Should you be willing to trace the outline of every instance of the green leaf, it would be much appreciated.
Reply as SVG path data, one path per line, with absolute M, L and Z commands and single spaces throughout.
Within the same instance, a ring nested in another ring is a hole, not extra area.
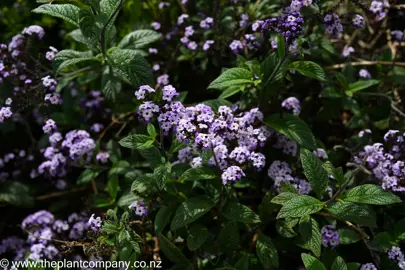
M 346 270 L 348 269 L 346 264 L 343 259 L 339 256 L 338 256 L 335 260 L 333 264 L 332 265 L 331 270 Z
M 288 67 L 289 70 L 293 70 L 297 71 L 303 75 L 321 81 L 326 81 L 326 75 L 322 67 L 315 63 L 310 61 L 298 61 L 291 63 Z
M 2 184 L 0 190 L 0 203 L 5 203 L 23 207 L 31 207 L 33 206 L 35 202 L 33 197 L 29 194 L 29 190 L 28 186 L 14 180 L 15 181 L 8 181 Z
M 119 186 L 118 175 L 111 177 L 108 182 L 107 186 L 109 195 L 110 195 L 113 200 L 115 200 L 118 192 Z
M 397 222 L 396 223 L 394 227 L 394 235 L 395 239 L 400 241 L 405 239 L 405 218 Z
M 97 46 L 100 40 L 101 30 L 102 32 L 102 27 L 104 26 L 104 22 L 103 22 L 105 18 L 101 17 L 102 14 L 101 14 L 97 16 L 93 15 L 89 10 L 81 10 L 79 14 L 80 19 L 79 23 L 81 32 L 83 36 L 87 39 L 87 43 L 92 45 L 93 47 Z
M 151 30 L 145 30 L 147 29 L 143 30 L 138 30 L 130 33 L 123 38 L 119 44 L 118 47 L 122 49 L 132 49 L 132 50 L 145 48 L 148 45 L 159 40 L 161 38 L 161 34 L 155 31 Z
M 304 174 L 311 184 L 313 190 L 317 193 L 318 197 L 321 197 L 323 193 L 326 189 L 328 184 L 328 175 L 322 166 L 323 164 L 321 160 L 317 157 L 310 151 L 306 149 L 301 149 L 300 154 L 301 163 L 304 170 Z
M 157 185 L 160 190 L 164 189 L 168 180 L 168 178 L 170 174 L 171 168 L 170 163 L 165 163 L 167 164 L 163 164 L 156 168 L 155 167 L 154 173 L 154 177 Z
M 259 216 L 248 207 L 242 204 L 238 203 L 234 201 L 229 201 L 223 208 L 221 214 L 226 218 L 232 221 L 236 221 L 248 224 L 260 223 L 261 222 Z
M 347 269 L 350 270 L 359 270 L 361 265 L 360 263 L 348 263 L 347 265 Z
M 156 130 L 153 124 L 149 123 L 147 126 L 147 131 L 151 139 L 154 140 L 156 138 L 157 134 Z
M 297 234 L 294 230 L 292 226 L 287 222 L 283 220 L 277 220 L 276 223 L 276 230 L 279 234 L 280 235 L 285 238 L 292 238 L 298 235 Z
M 107 220 L 105 220 L 102 225 L 101 230 L 103 233 L 110 234 L 117 234 L 119 232 L 119 228 L 118 224 L 115 223 L 111 221 Z
M 171 226 L 171 230 L 175 230 L 183 227 L 193 222 L 211 210 L 214 205 L 212 201 L 205 197 L 201 196 L 199 197 L 189 198 L 178 207 L 172 221 Z
M 95 171 L 90 169 L 85 169 L 80 175 L 77 180 L 77 184 L 85 184 L 89 183 L 93 180 L 98 176 L 100 172 L 99 171 Z
M 303 248 L 312 251 L 313 253 L 316 257 L 320 257 L 321 253 L 322 235 L 318 224 L 316 220 L 306 215 L 301 218 L 299 226 L 299 230 L 301 235 L 301 241 L 298 242 L 298 245 Z
M 344 200 L 354 202 L 365 204 L 380 205 L 385 205 L 397 203 L 401 203 L 401 199 L 397 196 L 390 192 L 387 192 L 382 189 L 381 186 L 369 184 L 359 186 L 355 187 L 347 192 L 344 197 Z
M 77 42 L 81 43 L 87 46 L 91 46 L 92 45 L 89 41 L 83 34 L 80 29 L 77 29 L 67 34 L 67 35 Z
M 270 269 L 279 268 L 279 259 L 277 250 L 272 241 L 270 238 L 261 233 L 260 232 L 256 243 L 256 252 L 259 259 L 265 269 Z
M 102 80 L 102 91 L 105 97 L 108 99 L 115 101 L 119 93 L 121 92 L 122 88 L 122 84 L 120 79 L 113 74 L 111 67 L 107 66 L 104 71 L 103 73 Z
M 335 75 L 339 82 L 343 88 L 344 90 L 348 90 L 349 88 L 349 84 L 346 78 L 343 73 L 339 73 L 341 72 L 337 73 L 335 74 L 337 75 Z
M 150 137 L 145 135 L 137 134 L 133 134 L 124 138 L 119 141 L 119 144 L 123 147 L 131 149 L 145 149 L 144 145 L 149 141 L 150 141 Z
M 242 91 L 243 89 L 244 88 L 238 85 L 237 86 L 233 86 L 229 87 L 225 90 L 223 91 L 219 97 L 221 99 L 225 99 L 229 97 L 233 96 L 238 93 Z
M 295 197 L 300 196 L 300 195 L 295 193 L 289 192 L 285 192 L 281 193 L 272 199 L 271 202 L 275 204 L 283 205 L 289 200 Z
M 237 222 L 233 221 L 230 222 L 224 225 L 219 234 L 219 242 L 222 249 L 226 251 L 231 250 L 235 250 L 239 248 L 240 246 L 240 234 Z
M 187 259 L 181 251 L 165 237 L 162 233 L 158 233 L 157 235 L 159 243 L 160 248 L 168 259 L 173 262 L 182 265 L 188 265 L 189 263 Z
M 101 0 L 100 3 L 100 10 L 104 15 L 105 13 L 106 17 L 110 17 L 114 11 L 118 6 L 119 2 L 119 0 Z
M 187 241 L 188 248 L 192 251 L 196 250 L 202 246 L 207 240 L 209 235 L 208 230 L 208 229 L 199 224 L 196 224 L 190 227 L 188 234 Z
M 303 253 L 302 255 L 301 253 L 301 257 L 305 267 L 308 270 L 326 270 L 326 269 L 322 262 L 321 262 L 316 258 L 308 254 Z
M 392 239 L 389 233 L 387 232 L 380 232 L 375 236 L 373 240 L 369 242 L 369 247 L 372 249 L 382 252 L 386 252 L 391 249 L 392 245 L 393 247 L 392 240 Z
M 202 180 L 215 179 L 217 176 L 215 172 L 211 168 L 205 167 L 201 167 L 203 168 L 191 168 L 184 172 L 181 176 L 179 180 L 180 182 L 185 181 L 197 181 Z
M 278 34 L 276 38 L 277 44 L 277 52 L 278 56 L 280 59 L 284 57 L 285 55 L 285 42 L 284 37 L 280 34 Z
M 155 185 L 155 180 L 153 176 L 153 175 L 146 174 L 146 175 L 135 176 L 135 178 L 133 182 L 132 181 L 131 190 L 132 192 L 136 192 L 140 194 L 152 193 L 156 186 Z M 132 172 L 128 172 L 125 176 L 125 178 L 130 177 L 131 173 L 134 173 Z M 133 179 L 132 176 L 131 179 Z
M 315 198 L 306 195 L 302 195 L 302 196 L 295 197 L 291 199 L 284 203 L 283 207 L 280 210 L 278 214 L 277 219 L 281 218 L 296 217 L 300 217 L 304 215 L 308 215 L 314 213 L 315 213 L 323 209 L 324 205 L 323 203 Z
M 326 171 L 328 174 L 332 175 L 339 185 L 342 185 L 344 182 L 345 181 L 343 172 L 342 168 L 335 168 L 331 162 L 330 161 L 326 161 L 322 166 Z
M 163 157 L 162 157 L 161 153 L 158 148 L 154 147 L 150 147 L 152 148 L 144 149 L 140 149 L 138 150 L 142 157 L 146 159 L 145 160 L 149 162 L 149 166 L 153 169 L 161 164 L 165 162 Z
M 64 20 L 73 24 L 78 27 L 79 25 L 79 18 L 80 8 L 74 5 L 70 4 L 46 4 L 40 6 L 32 11 L 32 12 L 37 13 L 44 14 L 63 19 Z
M 66 68 L 73 66 L 78 63 L 91 60 L 97 60 L 97 59 L 93 57 L 93 53 L 91 51 L 87 51 L 83 52 L 72 50 L 61 50 L 56 56 L 53 62 L 53 66 L 57 73 L 58 72 Z
M 275 114 L 265 118 L 264 123 L 269 127 L 281 133 L 291 139 L 295 141 L 300 145 L 310 150 L 314 150 L 317 148 L 315 139 L 310 129 L 306 123 L 298 117 L 294 115 L 285 113 L 280 118 L 280 114 Z
M 276 67 L 277 67 L 279 60 L 278 56 L 275 52 L 271 54 L 261 63 L 261 72 L 263 75 L 262 79 L 264 81 L 262 82 L 267 82 Z M 282 78 L 282 76 L 280 76 L 282 73 L 282 69 L 279 69 L 274 77 L 274 80 L 278 80 Z
M 155 233 L 161 233 L 170 221 L 171 216 L 174 214 L 174 209 L 171 205 L 171 207 L 167 206 L 163 206 L 158 212 L 156 215 L 155 219 L 154 224 Z
M 347 95 L 350 96 L 357 92 L 368 88 L 372 86 L 376 85 L 380 83 L 380 82 L 381 81 L 372 79 L 370 80 L 361 80 L 354 83 L 349 84 L 349 88 L 346 92 Z
M 357 233 L 353 230 L 344 228 L 338 230 L 340 238 L 339 239 L 339 244 L 343 244 L 342 245 L 346 244 L 350 244 L 355 243 L 361 240 L 361 239 L 358 233 Z
M 332 214 L 336 216 L 341 219 L 345 220 L 361 225 L 367 226 L 376 227 L 376 222 L 375 213 L 369 207 L 349 202 L 336 202 L 328 206 L 327 210 Z
M 236 262 L 235 267 L 238 270 L 249 270 L 250 268 L 250 254 L 245 254 Z
M 216 79 L 210 84 L 208 88 L 221 89 L 231 86 L 237 85 L 248 84 L 253 82 L 251 73 L 249 70 L 242 68 L 232 68 L 225 71 Z
M 109 171 L 109 176 L 122 175 L 124 174 L 130 169 L 131 165 L 128 161 L 124 160 L 121 160 L 113 164 L 112 168 Z
M 124 80 L 131 84 L 135 87 L 139 87 L 139 86 L 153 83 L 153 77 L 152 70 L 149 64 L 140 54 L 135 51 L 126 49 L 114 49 L 108 57 L 108 62 L 113 68 L 116 73 Z
M 126 235 L 126 240 L 137 254 L 141 254 L 141 252 L 142 252 L 139 244 L 142 243 L 143 239 L 133 230 L 131 229 L 127 229 L 126 231 L 125 229 Z

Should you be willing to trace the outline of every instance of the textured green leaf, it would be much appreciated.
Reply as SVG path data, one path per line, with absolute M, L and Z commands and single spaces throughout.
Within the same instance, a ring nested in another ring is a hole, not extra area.
M 148 45 L 159 40 L 161 38 L 161 34 L 155 31 L 151 30 L 143 29 L 145 30 L 138 30 L 130 33 L 123 38 L 119 44 L 118 47 L 122 49 L 143 49 Z
M 104 25 L 104 22 L 105 18 L 101 16 L 101 14 L 97 16 L 93 15 L 89 10 L 81 10 L 79 14 L 80 20 L 79 24 L 82 35 L 87 39 L 87 42 L 93 46 L 95 46 L 99 44 L 102 29 Z
M 344 197 L 344 200 L 354 202 L 366 204 L 379 205 L 385 205 L 397 203 L 401 203 L 401 199 L 397 196 L 390 192 L 387 192 L 382 189 L 381 186 L 369 184 L 358 186 L 348 191 Z
M 353 94 L 354 93 L 368 88 L 375 85 L 379 84 L 380 82 L 379 80 L 375 80 L 371 79 L 372 80 L 361 80 L 351 84 L 349 84 L 349 88 L 346 92 L 347 95 L 352 96 Z
M 288 69 L 297 71 L 303 75 L 321 81 L 326 81 L 326 76 L 325 72 L 322 67 L 315 63 L 310 61 L 298 61 L 291 63 L 288 67 Z
M 335 168 L 331 162 L 330 161 L 326 161 L 322 166 L 326 171 L 328 174 L 332 175 L 339 185 L 343 184 L 345 180 L 342 168 Z
M 108 62 L 113 68 L 116 73 L 124 80 L 131 84 L 135 87 L 139 87 L 139 86 L 153 83 L 153 76 L 151 67 L 148 63 L 140 54 L 135 51 L 126 49 L 114 49 L 108 57 Z
M 165 237 L 162 233 L 158 233 L 157 235 L 159 243 L 160 248 L 168 259 L 173 262 L 182 265 L 188 265 L 189 263 L 187 259 L 181 251 Z
M 305 195 L 301 196 L 295 197 L 285 202 L 283 206 L 278 214 L 277 218 L 298 217 L 300 217 L 304 215 L 308 215 L 320 211 L 324 206 L 324 204 L 320 201 L 315 198 L 314 198 L 310 196 Z
M 297 244 L 301 247 L 308 250 L 312 251 L 313 253 L 316 257 L 320 257 L 321 253 L 322 235 L 318 224 L 317 221 L 309 216 L 303 216 L 300 221 L 299 230 L 301 235 L 301 239 L 300 240 Z
M 292 140 L 296 141 L 300 145 L 310 150 L 314 150 L 317 148 L 315 139 L 310 129 L 306 123 L 298 117 L 294 115 L 285 113 L 280 118 L 280 114 L 275 114 L 265 118 L 264 123 L 269 127 L 283 134 Z
M 252 83 L 252 75 L 250 71 L 246 69 L 242 68 L 232 68 L 225 71 L 216 79 L 210 84 L 208 88 L 220 89 L 225 88 L 231 86 L 245 84 Z
M 58 53 L 55 58 L 53 62 L 53 66 L 57 73 L 64 70 L 69 68 L 77 64 L 88 61 L 99 61 L 99 59 L 94 57 L 91 51 L 82 52 L 71 50 L 63 50 Z
M 234 250 L 239 248 L 240 246 L 240 234 L 237 222 L 233 221 L 224 225 L 219 234 L 219 242 L 222 248 L 227 251 L 230 250 Z
M 343 244 L 342 245 L 355 243 L 361 240 L 361 239 L 358 233 L 351 229 L 350 229 L 343 228 L 338 230 L 340 238 L 339 239 L 339 244 Z
M 95 171 L 90 169 L 85 169 L 80 175 L 77 180 L 77 184 L 85 184 L 89 183 L 93 180 L 99 175 L 99 171 Z
M 279 259 L 277 250 L 272 241 L 270 238 L 261 233 L 260 233 L 257 240 L 256 245 L 256 252 L 259 259 L 265 269 L 272 269 L 276 268 L 276 270 L 279 266 Z
M 238 203 L 234 201 L 229 201 L 223 208 L 221 214 L 226 218 L 229 220 L 236 221 L 248 224 L 260 223 L 261 222 L 259 216 L 248 207 L 242 204 Z
M 393 247 L 391 235 L 387 232 L 380 232 L 375 236 L 373 240 L 369 242 L 369 247 L 372 249 L 382 252 L 386 252 L 391 249 L 392 245 Z
M 347 266 L 343 259 L 339 256 L 335 259 L 335 260 L 333 264 L 332 265 L 331 270 L 347 270 Z
M 203 168 L 191 168 L 184 172 L 180 178 L 179 181 L 193 181 L 204 180 L 213 179 L 217 177 L 216 173 L 211 168 L 205 167 L 201 167 Z
M 303 253 L 302 255 L 301 253 L 301 257 L 306 269 L 309 270 L 326 270 L 326 269 L 322 262 L 321 262 L 316 258 L 308 254 Z
M 359 270 L 361 265 L 360 263 L 348 263 L 347 265 L 347 269 L 350 270 Z
M 189 233 L 187 238 L 187 242 L 188 248 L 192 251 L 196 250 L 202 246 L 207 240 L 209 236 L 208 229 L 199 224 L 195 224 L 189 229 Z
M 185 226 L 191 223 L 199 218 L 211 210 L 214 205 L 212 201 L 205 197 L 202 196 L 198 197 L 194 197 L 188 199 L 180 205 L 177 209 L 174 217 L 171 224 L 171 230 L 175 230 Z
M 0 188 L 0 203 L 6 203 L 23 207 L 31 207 L 33 206 L 35 202 L 33 197 L 29 194 L 29 188 L 25 185 L 19 182 L 15 181 L 8 181 L 4 183 L 3 183 Z
M 327 208 L 330 213 L 342 219 L 361 225 L 367 226 L 376 227 L 376 221 L 375 214 L 372 209 L 366 206 L 353 203 L 349 202 L 335 202 Z
M 119 143 L 122 147 L 133 149 L 146 149 L 142 146 L 145 146 L 143 145 L 149 141 L 150 141 L 150 137 L 145 135 L 137 134 L 132 134 L 120 140 Z
M 154 224 L 155 233 L 161 233 L 164 229 L 169 223 L 172 215 L 174 214 L 175 210 L 173 206 L 163 206 L 158 212 L 156 215 L 155 219 Z
M 328 182 L 328 175 L 322 166 L 323 162 L 310 151 L 306 149 L 301 149 L 300 154 L 301 163 L 304 170 L 304 174 L 311 184 L 313 190 L 317 193 L 318 197 L 320 197 L 326 189 Z
M 150 167 L 153 169 L 161 164 L 165 162 L 163 157 L 161 153 L 158 148 L 154 147 L 150 147 L 152 148 L 144 149 L 140 149 L 138 150 L 142 157 L 148 162 Z
M 275 204 L 283 205 L 289 200 L 295 197 L 300 196 L 300 195 L 295 193 L 289 192 L 285 192 L 281 193 L 272 199 L 271 202 Z
M 59 18 L 60 18 L 75 25 L 75 26 L 79 26 L 79 18 L 80 8 L 74 5 L 70 4 L 47 4 L 39 6 L 31 12 L 44 14 Z
M 166 163 L 168 164 L 163 164 L 155 168 L 154 173 L 154 177 L 157 185 L 160 190 L 162 190 L 166 185 L 171 169 L 170 163 Z
M 292 238 L 296 236 L 297 236 L 297 234 L 294 230 L 293 228 L 290 224 L 283 220 L 277 220 L 276 223 L 276 230 L 279 234 L 280 235 L 285 238 Z

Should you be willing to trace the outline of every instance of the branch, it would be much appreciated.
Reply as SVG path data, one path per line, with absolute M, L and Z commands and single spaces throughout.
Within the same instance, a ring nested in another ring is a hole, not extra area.
M 48 199 L 63 196 L 72 193 L 74 193 L 86 190 L 89 187 L 85 186 L 84 187 L 80 187 L 72 189 L 73 190 L 57 192 L 44 195 L 43 195 L 36 197 L 36 200 L 44 200 Z
M 361 61 L 357 62 L 354 62 L 338 64 L 337 64 L 325 67 L 330 70 L 333 69 L 339 69 L 343 68 L 347 65 L 356 66 L 366 66 L 383 65 L 396 66 L 405 67 L 405 62 L 401 62 L 383 61 Z

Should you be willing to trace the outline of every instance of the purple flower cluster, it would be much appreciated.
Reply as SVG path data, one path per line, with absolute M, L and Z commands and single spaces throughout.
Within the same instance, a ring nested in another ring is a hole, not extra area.
M 403 41 L 404 39 L 404 35 L 403 31 L 397 30 L 393 30 L 395 31 L 391 31 L 391 35 L 393 36 L 396 41 Z
M 283 12 L 278 18 L 271 18 L 266 20 L 262 25 L 262 31 L 269 31 L 276 32 L 282 34 L 285 39 L 288 46 L 292 45 L 296 40 L 302 33 L 302 29 L 304 22 L 303 18 L 299 12 L 291 10 L 290 8 L 286 8 Z
M 195 159 L 194 149 L 203 149 L 213 151 L 213 156 L 208 162 L 213 166 L 219 166 L 223 171 L 223 179 L 227 179 L 224 183 L 231 179 L 238 180 L 245 175 L 240 167 L 246 165 L 250 165 L 259 170 L 265 166 L 265 159 L 264 155 L 255 151 L 263 146 L 269 135 L 267 129 L 261 125 L 263 114 L 257 109 L 253 109 L 247 112 L 235 114 L 233 110 L 226 106 L 220 106 L 216 114 L 211 107 L 203 104 L 199 104 L 195 106 L 186 107 L 180 102 L 172 100 L 179 94 L 173 86 L 168 85 L 162 88 L 162 95 L 161 104 L 158 105 L 151 101 L 145 101 L 138 107 L 138 115 L 145 121 L 149 122 L 156 116 L 161 128 L 166 136 L 170 131 L 174 133 L 179 141 L 184 143 L 191 144 L 189 148 L 184 149 L 179 152 L 179 160 L 182 162 L 192 162 L 192 167 L 201 166 L 201 159 Z M 144 90 L 148 86 L 142 86 Z
M 313 1 L 311 0 L 292 0 L 290 5 L 290 9 L 293 11 L 299 12 L 303 6 L 309 6 L 311 5 Z
M 334 230 L 336 229 L 335 226 L 331 225 L 326 225 L 321 229 L 322 237 L 322 244 L 324 247 L 328 247 L 329 246 L 332 248 L 337 247 L 335 246 L 339 245 L 340 239 L 340 234 L 336 231 Z
M 46 148 L 43 155 L 47 160 L 41 163 L 38 169 L 38 173 L 42 174 L 46 173 L 53 177 L 62 177 L 66 175 L 66 165 L 69 160 L 73 162 L 88 161 L 91 157 L 93 151 L 95 147 L 95 143 L 93 139 L 91 139 L 89 133 L 83 130 L 74 130 L 67 133 L 64 139 L 58 131 L 49 136 L 50 147 Z
M 369 79 L 367 78 L 371 78 L 371 74 L 365 69 L 361 69 L 359 72 L 359 76 L 362 78 Z
M 275 160 L 270 166 L 268 170 L 268 175 L 274 182 L 273 186 L 279 193 L 282 183 L 287 183 L 291 185 L 296 188 L 299 194 L 305 195 L 310 193 L 312 189 L 310 183 L 306 181 L 292 176 L 292 171 L 291 167 L 287 163 L 283 161 Z
M 296 142 L 290 139 L 284 135 L 277 132 L 272 133 L 272 134 L 276 141 L 273 145 L 273 147 L 277 149 L 281 149 L 282 151 L 285 155 L 296 156 L 298 147 Z
M 394 246 L 393 245 L 391 249 L 388 253 L 388 257 L 395 262 L 398 263 L 399 268 L 401 269 L 405 269 L 405 258 L 403 253 L 399 247 Z
M 12 112 L 10 107 L 2 107 L 0 110 L 0 123 L 1 123 L 5 122 L 3 121 L 11 117 L 13 113 Z
M 361 151 L 355 158 L 355 162 L 362 164 L 364 159 L 366 167 L 373 172 L 373 176 L 381 182 L 383 189 L 398 192 L 404 192 L 405 188 L 402 184 L 401 180 L 405 178 L 405 173 L 404 138 L 405 134 L 401 133 L 397 130 L 389 130 L 384 137 L 384 143 L 376 143 L 372 145 L 368 145 L 364 147 L 364 151 Z
M 4 238 L 0 243 L 0 255 L 6 254 L 6 253 L 14 255 L 13 260 L 18 261 L 19 261 L 23 260 L 28 248 L 24 240 L 15 236 L 9 236 L 11 237 Z
M 365 21 L 364 19 L 361 15 L 357 14 L 356 14 L 354 18 L 352 20 L 353 26 L 358 29 L 363 28 L 365 25 Z
M 69 216 L 67 220 L 56 219 L 51 213 L 45 210 L 41 210 L 26 217 L 22 223 L 22 228 L 30 232 L 27 241 L 31 245 L 29 258 L 35 260 L 40 260 L 45 259 L 54 260 L 60 257 L 59 251 L 53 244 L 51 239 L 66 240 L 79 240 L 84 238 L 89 226 L 86 221 L 86 215 L 74 213 Z
M 326 33 L 333 36 L 337 38 L 339 34 L 343 32 L 343 27 L 340 21 L 340 18 L 338 14 L 334 13 L 333 14 L 329 14 L 325 15 L 324 20 L 324 25 L 326 29 Z
M 96 160 L 103 164 L 108 162 L 109 157 L 110 157 L 108 152 L 99 152 L 96 156 Z
M 104 101 L 104 97 L 103 97 L 101 92 L 99 91 L 90 91 L 87 96 L 86 98 L 81 99 L 81 106 L 87 109 L 98 109 L 102 107 L 102 102 Z
M 390 6 L 388 0 L 380 1 L 373 0 L 371 3 L 369 10 L 376 15 L 376 20 L 379 21 L 380 21 L 386 17 L 387 13 L 386 8 L 387 10 Z
M 213 18 L 209 17 L 208 17 L 203 20 L 201 20 L 200 25 L 201 28 L 206 29 L 210 29 L 212 26 L 214 22 Z
M 130 209 L 134 210 L 136 215 L 140 216 L 144 216 L 147 215 L 148 212 L 147 207 L 146 207 L 144 202 L 142 201 L 137 200 L 129 205 L 129 209 Z
M 300 102 L 297 98 L 293 97 L 289 97 L 282 102 L 281 106 L 286 109 L 292 111 L 293 114 L 295 115 L 299 115 L 301 111 L 301 107 Z

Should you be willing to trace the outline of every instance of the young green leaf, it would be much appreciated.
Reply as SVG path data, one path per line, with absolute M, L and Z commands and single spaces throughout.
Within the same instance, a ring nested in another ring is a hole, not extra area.
M 264 233 L 259 233 L 259 235 L 256 244 L 256 252 L 259 259 L 265 269 L 270 269 L 279 268 L 279 261 L 278 252 L 271 239 L 263 234 Z
M 303 253 L 302 255 L 301 253 L 301 257 L 305 267 L 308 270 L 326 270 L 326 269 L 322 262 L 320 261 L 316 258 L 308 254 Z
M 324 204 L 320 201 L 315 198 L 314 198 L 310 196 L 305 195 L 301 196 L 295 197 L 285 202 L 279 213 L 277 217 L 277 219 L 281 218 L 296 217 L 300 217 L 304 215 L 308 215 L 320 211 L 324 206 Z
M 93 53 L 91 51 L 87 51 L 83 52 L 72 50 L 61 50 L 56 56 L 53 62 L 53 67 L 57 73 L 61 70 L 68 68 L 82 62 L 93 60 L 94 61 L 98 60 L 99 59 L 93 57 Z
M 346 264 L 343 259 L 339 256 L 338 256 L 335 260 L 333 264 L 332 265 L 331 270 L 346 270 L 348 269 Z
M 234 201 L 229 201 L 223 208 L 221 214 L 222 215 L 229 220 L 234 221 L 236 221 L 248 224 L 260 223 L 261 222 L 259 216 L 248 207 L 242 204 L 238 203 Z
M 77 180 L 77 184 L 85 184 L 89 183 L 93 180 L 98 176 L 100 172 L 98 171 L 93 170 L 89 169 L 85 169 L 80 175 Z
M 204 167 L 200 168 L 191 168 L 184 172 L 181 176 L 179 180 L 180 182 L 185 181 L 193 181 L 204 180 L 213 179 L 217 177 L 216 172 L 211 169 L 207 167 Z
M 326 81 L 326 76 L 325 72 L 322 67 L 315 63 L 310 61 L 298 61 L 291 63 L 288 67 L 289 70 L 293 70 L 297 71 L 303 75 L 321 81 Z
M 224 225 L 219 234 L 219 241 L 220 245 L 223 249 L 224 250 L 234 250 L 239 248 L 240 246 L 240 234 L 237 222 L 233 221 L 230 222 Z
M 155 31 L 146 29 L 142 29 L 144 30 L 137 30 L 133 32 L 130 33 L 123 38 L 119 44 L 118 47 L 122 49 L 130 49 L 134 50 L 139 49 L 143 49 L 148 45 L 159 40 L 161 38 L 161 34 Z
M 145 135 L 137 134 L 132 134 L 120 140 L 119 143 L 122 147 L 133 149 L 147 149 L 143 146 L 146 144 L 150 141 L 150 137 Z
M 304 170 L 304 174 L 311 184 L 313 190 L 317 193 L 318 197 L 321 197 L 326 188 L 328 184 L 328 175 L 322 166 L 322 161 L 317 157 L 310 151 L 306 149 L 301 149 L 300 154 L 301 163 Z
M 231 86 L 237 85 L 248 84 L 253 82 L 251 73 L 249 70 L 242 68 L 230 68 L 232 69 L 228 69 L 224 72 L 216 79 L 210 84 L 208 88 L 221 89 Z
M 197 197 L 189 198 L 178 207 L 172 221 L 171 226 L 171 230 L 176 230 L 185 226 L 193 222 L 211 210 L 214 205 L 212 201 L 206 197 L 201 196 Z
M 332 214 L 336 216 L 341 219 L 345 220 L 361 225 L 367 226 L 376 227 L 376 219 L 375 214 L 372 209 L 366 206 L 353 203 L 349 202 L 336 202 L 328 206 L 327 210 Z
M 313 253 L 316 257 L 320 257 L 321 253 L 322 235 L 318 224 L 316 220 L 311 217 L 307 215 L 304 215 L 300 220 L 299 229 L 301 236 L 301 238 L 297 245 L 305 249 L 312 251 Z
M 157 134 L 156 130 L 153 124 L 149 123 L 147 126 L 147 131 L 152 140 L 154 140 L 156 138 Z
M 73 24 L 78 27 L 79 25 L 79 18 L 80 8 L 74 5 L 70 4 L 47 4 L 39 6 L 31 12 L 44 14 L 63 19 L 64 20 L 68 22 Z
M 168 259 L 173 262 L 184 266 L 190 264 L 184 254 L 161 233 L 158 233 L 157 235 L 159 243 L 160 248 Z
M 350 96 L 357 92 L 368 88 L 375 85 L 379 84 L 380 82 L 379 80 L 375 80 L 371 79 L 372 80 L 361 80 L 351 84 L 349 84 L 349 88 L 346 92 L 347 95 Z
M 289 200 L 295 197 L 300 196 L 300 195 L 295 193 L 289 192 L 285 192 L 281 193 L 272 199 L 271 202 L 275 204 L 283 205 Z
M 342 245 L 355 243 L 361 240 L 361 238 L 358 233 L 351 229 L 343 228 L 338 230 L 340 238 L 339 239 L 339 244 L 341 244 Z
M 328 174 L 332 175 L 339 185 L 343 184 L 345 180 L 342 168 L 335 168 L 331 162 L 330 161 L 326 161 L 322 166 L 326 171 Z
M 157 185 L 160 190 L 163 190 L 166 185 L 171 170 L 171 166 L 170 163 L 165 163 L 167 164 L 163 164 L 155 168 L 154 173 L 154 177 Z
M 397 196 L 390 192 L 384 191 L 381 186 L 369 184 L 358 186 L 348 191 L 344 197 L 345 201 L 355 202 L 364 204 L 381 205 L 385 205 L 397 203 L 401 203 L 401 199 Z
M 170 221 L 171 216 L 174 214 L 175 210 L 173 206 L 163 206 L 158 212 L 156 215 L 155 219 L 154 224 L 155 233 L 161 233 Z
M 269 127 L 281 133 L 286 136 L 292 140 L 297 142 L 300 145 L 310 150 L 314 150 L 317 148 L 315 139 L 310 129 L 306 123 L 298 117 L 294 115 L 290 114 L 283 114 L 281 117 L 280 114 L 275 114 L 265 118 L 264 123 Z

